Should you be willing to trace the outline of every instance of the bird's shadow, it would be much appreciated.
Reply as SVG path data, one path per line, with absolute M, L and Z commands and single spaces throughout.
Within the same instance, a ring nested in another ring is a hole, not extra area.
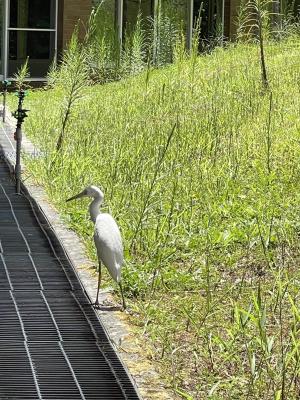
M 111 305 L 105 305 L 97 304 L 99 305 L 92 304 L 92 306 L 95 310 L 102 311 L 110 312 L 115 311 L 123 311 L 123 308 L 121 306 Z

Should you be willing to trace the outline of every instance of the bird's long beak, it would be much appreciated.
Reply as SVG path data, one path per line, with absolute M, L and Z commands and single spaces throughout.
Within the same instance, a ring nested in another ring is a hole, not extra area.
M 84 189 L 84 191 L 66 200 L 66 202 L 67 202 L 77 199 L 81 198 L 86 196 L 86 192 Z

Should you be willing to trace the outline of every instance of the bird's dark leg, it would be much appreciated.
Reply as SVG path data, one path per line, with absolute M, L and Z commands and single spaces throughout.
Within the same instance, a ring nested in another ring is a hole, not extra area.
M 126 306 L 123 290 L 122 284 L 120 281 L 119 284 L 120 289 L 121 293 L 122 299 L 123 310 L 127 309 L 126 308 Z
M 99 261 L 98 277 L 98 281 L 97 294 L 95 304 L 94 302 L 94 307 L 99 307 L 99 294 L 101 282 L 101 262 Z

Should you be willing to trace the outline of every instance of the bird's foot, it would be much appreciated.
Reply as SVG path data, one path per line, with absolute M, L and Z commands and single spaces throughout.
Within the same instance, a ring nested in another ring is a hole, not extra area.
M 93 304 L 93 308 L 97 310 L 106 311 L 123 311 L 122 307 L 108 300 L 104 300 L 101 304 L 97 301 Z
M 98 309 L 100 309 L 100 304 L 97 300 L 96 302 L 92 304 L 93 308 Z

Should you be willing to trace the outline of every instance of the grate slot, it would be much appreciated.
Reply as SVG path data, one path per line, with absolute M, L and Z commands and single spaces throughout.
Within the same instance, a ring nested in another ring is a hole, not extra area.
M 52 341 L 56 342 L 60 339 L 50 314 L 41 294 L 40 291 L 33 291 L 25 292 L 15 291 L 14 293 L 15 303 L 18 310 L 19 316 L 23 326 L 25 335 L 27 341 L 42 342 Z
M 32 289 L 40 290 L 42 285 L 39 275 L 34 267 L 33 263 L 29 254 L 25 253 L 20 253 L 18 254 L 4 254 L 3 258 L 6 266 L 8 275 L 9 275 L 12 286 L 14 290 L 34 290 Z
M 17 341 L 13 342 L 0 342 L 0 399 L 10 399 L 23 400 L 27 399 L 31 400 L 35 400 L 40 398 L 33 378 L 31 366 L 29 361 L 27 352 L 23 341 Z
M 72 367 L 70 367 L 60 347 L 60 343 L 44 343 L 42 349 L 39 343 L 29 343 L 30 353 L 35 366 L 36 374 L 38 380 L 41 393 L 44 399 L 70 399 L 75 400 L 80 399 L 84 399 L 84 396 L 76 382 L 72 373 Z
M 70 361 L 71 362 L 79 383 L 87 397 L 88 400 L 95 400 L 100 398 L 107 399 L 111 398 L 116 399 L 124 399 L 124 396 L 119 386 L 115 377 L 111 371 L 105 367 L 107 364 L 105 359 L 99 351 L 95 343 L 89 342 L 91 343 L 81 342 L 80 344 L 69 342 L 62 344 Z
M 13 288 L 12 283 L 10 277 L 7 267 L 5 259 L 4 259 L 2 251 L 1 251 L 0 256 L 0 277 L 2 278 L 1 281 L 0 288 L 3 289 L 9 288 L 11 291 Z M 1 246 L 1 250 L 2 250 L 2 244 Z M 1 244 L 1 240 L 0 242 Z

